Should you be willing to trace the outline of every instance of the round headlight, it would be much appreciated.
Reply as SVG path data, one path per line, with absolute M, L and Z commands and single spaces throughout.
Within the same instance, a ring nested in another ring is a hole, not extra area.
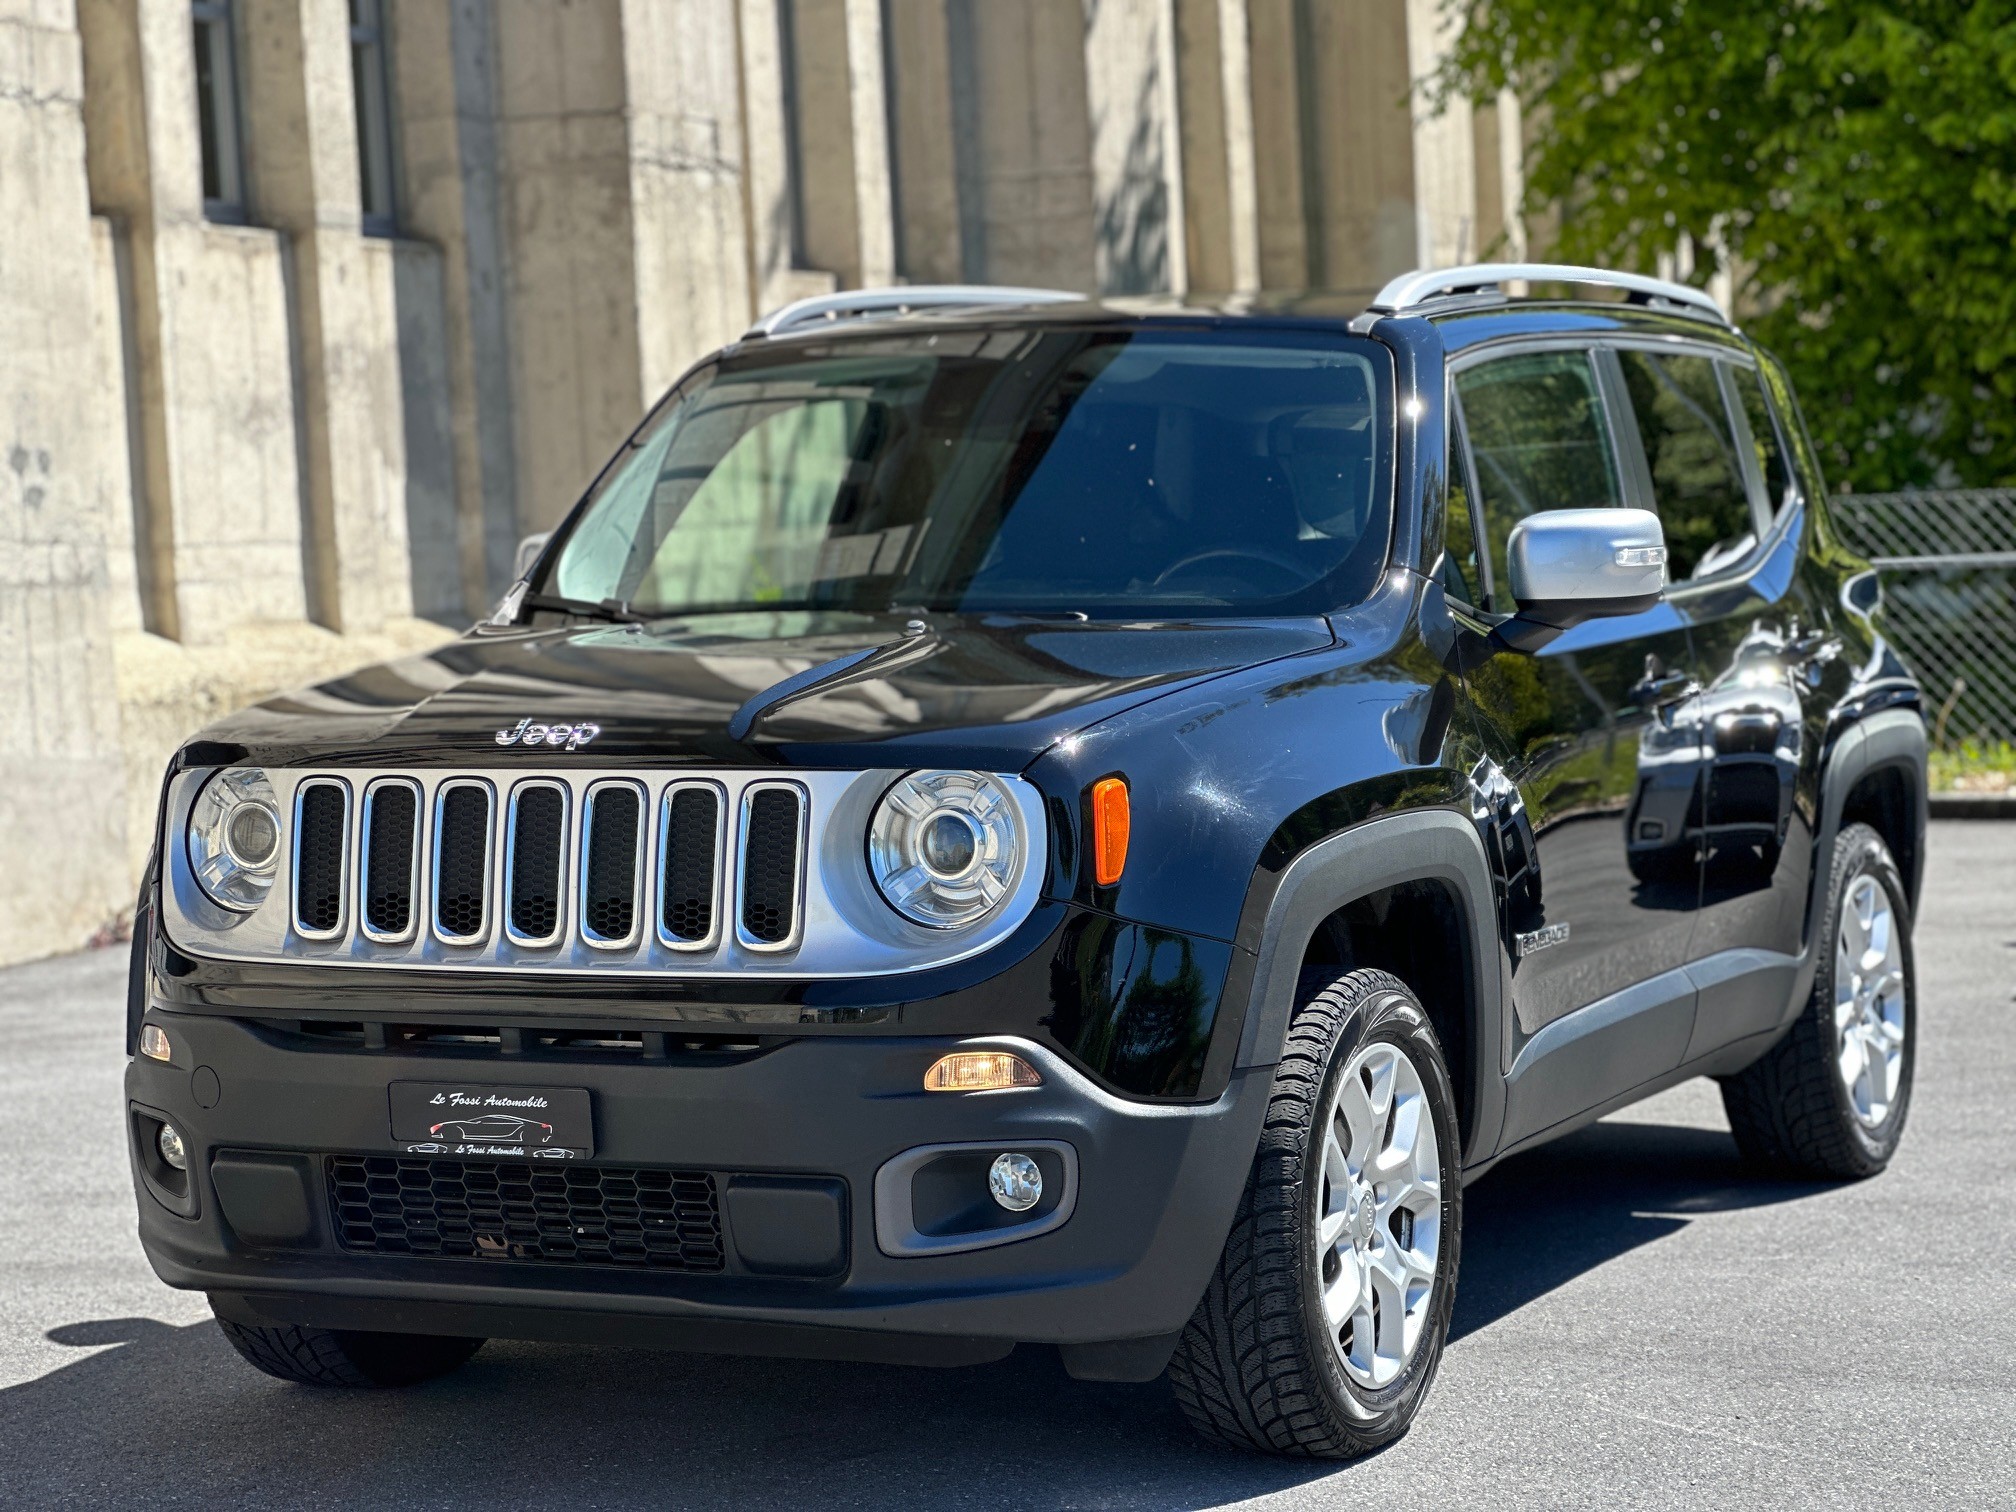
M 959 928 L 974 923 L 993 911 L 1013 887 L 1022 860 L 1023 840 L 1020 812 L 1008 793 L 985 773 L 955 771 L 923 771 L 905 775 L 883 796 L 871 822 L 868 844 L 870 866 L 876 886 L 893 909 L 914 922 L 936 928 Z
M 205 894 L 218 904 L 243 913 L 256 909 L 270 893 L 277 873 L 284 828 L 274 791 L 263 770 L 244 767 L 220 770 L 205 784 L 192 809 L 188 831 L 188 854 L 193 873 Z

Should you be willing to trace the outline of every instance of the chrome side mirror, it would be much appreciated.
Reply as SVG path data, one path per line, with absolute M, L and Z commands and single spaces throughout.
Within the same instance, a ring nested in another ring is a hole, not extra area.
M 1527 517 L 1511 531 L 1508 550 L 1510 589 L 1519 611 L 1517 618 L 1538 629 L 1561 631 L 1591 619 L 1639 613 L 1658 603 L 1667 585 L 1667 549 L 1660 520 L 1652 511 L 1624 508 L 1550 510 Z
M 551 531 L 526 536 L 518 543 L 513 577 L 521 580 L 528 574 L 551 539 Z

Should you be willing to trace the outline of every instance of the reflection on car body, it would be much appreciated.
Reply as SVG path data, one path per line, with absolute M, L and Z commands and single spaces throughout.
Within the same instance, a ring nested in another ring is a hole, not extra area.
M 1789 827 L 1803 746 L 1801 708 L 1787 656 L 1789 638 L 1760 622 L 1740 641 L 1733 662 L 1704 690 L 1694 691 L 1664 710 L 1640 742 L 1638 781 L 1627 823 L 1627 853 L 1633 875 L 1644 881 L 1664 880 L 1690 872 L 1704 851 L 1727 862 L 1746 853 L 1760 862 L 1764 877 L 1774 870 Z M 1647 683 L 1657 680 L 1648 666 Z

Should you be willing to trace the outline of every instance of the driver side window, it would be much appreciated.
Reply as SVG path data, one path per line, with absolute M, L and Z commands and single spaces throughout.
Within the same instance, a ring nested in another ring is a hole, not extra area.
M 1619 471 L 1592 359 L 1586 349 L 1521 353 L 1488 361 L 1459 373 L 1455 381 L 1489 556 L 1492 611 L 1513 613 L 1507 570 L 1507 546 L 1512 529 L 1526 516 L 1549 509 L 1617 507 L 1622 501 Z

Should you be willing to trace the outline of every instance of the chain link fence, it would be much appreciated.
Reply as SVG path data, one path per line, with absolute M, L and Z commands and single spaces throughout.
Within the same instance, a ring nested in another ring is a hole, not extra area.
M 1949 749 L 1966 742 L 2016 744 L 2016 490 L 1948 490 L 1835 496 L 1829 504 L 1847 542 L 1883 570 L 1886 609 L 1895 642 L 1924 685 L 1937 749 Z

